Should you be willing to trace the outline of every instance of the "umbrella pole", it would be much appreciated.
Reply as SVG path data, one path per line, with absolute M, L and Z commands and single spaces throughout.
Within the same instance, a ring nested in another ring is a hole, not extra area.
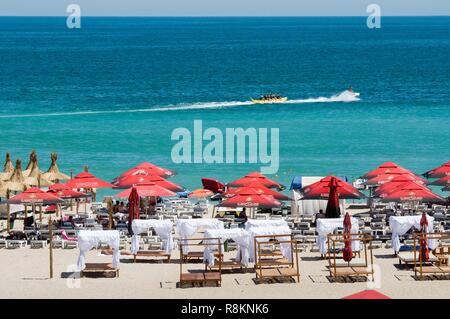
M 113 214 L 112 209 L 112 198 L 108 198 L 107 204 L 108 208 L 109 218 L 109 228 L 111 231 L 112 227 L 112 218 L 113 220 L 112 212 Z
M 7 204 L 7 232 L 9 233 L 11 229 L 9 228 L 11 228 L 10 215 L 10 204 Z M 11 190 L 7 189 L 6 196 L 7 199 L 11 198 L 10 197 L 10 191 Z
M 42 222 L 42 205 L 39 205 L 39 221 Z
M 27 219 L 28 212 L 27 209 L 27 205 L 24 205 L 24 218 Z
M 53 260 L 52 241 L 53 234 L 52 227 L 52 219 L 50 214 L 48 221 L 49 237 L 49 275 L 51 280 L 53 277 Z

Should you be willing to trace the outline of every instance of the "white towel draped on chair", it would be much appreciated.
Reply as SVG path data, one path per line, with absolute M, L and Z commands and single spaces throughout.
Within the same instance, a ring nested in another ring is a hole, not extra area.
M 247 266 L 249 262 L 249 255 L 250 237 L 249 233 L 245 230 L 240 228 L 235 228 L 231 229 L 207 229 L 204 234 L 204 238 L 219 238 L 222 243 L 222 252 L 224 251 L 223 244 L 224 240 L 230 239 L 237 243 L 237 251 L 236 260 L 240 260 L 243 265 Z M 206 245 L 204 251 L 204 261 L 212 267 L 215 263 L 214 253 L 216 250 L 216 246 L 210 245 Z M 214 244 L 217 241 L 203 241 L 206 243 Z
M 344 218 L 321 218 L 316 220 L 316 229 L 318 234 L 317 243 L 321 254 L 324 254 L 328 252 L 327 242 L 327 238 L 328 234 L 332 234 L 335 230 L 339 228 L 343 228 Z M 351 232 L 353 234 L 357 234 L 359 231 L 359 223 L 357 218 L 351 217 L 351 225 L 352 223 Z M 360 251 L 360 240 L 358 239 L 352 241 L 352 251 Z
M 400 248 L 400 241 L 399 236 L 403 235 L 407 232 L 413 227 L 419 231 L 421 227 L 420 225 L 420 221 L 422 217 L 420 214 L 416 216 L 391 216 L 389 219 L 389 223 L 392 233 L 392 247 L 396 253 Z M 427 215 L 428 227 L 428 233 L 434 233 L 434 217 Z M 430 249 L 434 249 L 436 246 L 436 239 L 428 239 L 428 245 Z

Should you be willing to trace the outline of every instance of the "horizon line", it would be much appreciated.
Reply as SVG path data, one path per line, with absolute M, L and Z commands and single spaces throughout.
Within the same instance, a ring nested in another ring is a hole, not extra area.
M 350 17 L 361 18 L 367 18 L 368 15 L 302 15 L 241 15 L 175 15 L 153 15 L 155 16 L 147 15 L 81 15 L 81 17 L 98 18 L 323 18 L 346 18 Z M 0 18 L 16 17 L 19 18 L 40 18 L 38 17 L 47 18 L 67 18 L 67 15 L 0 15 Z M 380 17 L 398 17 L 402 18 L 407 17 L 450 17 L 450 14 L 422 15 L 391 15 L 387 14 Z

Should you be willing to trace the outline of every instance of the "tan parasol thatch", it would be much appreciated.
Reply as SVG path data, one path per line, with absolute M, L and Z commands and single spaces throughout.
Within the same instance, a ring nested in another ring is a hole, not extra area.
M 11 160 L 10 155 L 10 153 L 6 153 L 6 157 L 5 162 L 3 169 L 3 172 L 0 173 L 0 180 L 1 180 L 5 181 L 9 179 L 14 171 L 14 167 Z
M 0 182 L 0 198 L 6 198 L 7 194 L 7 189 L 6 191 L 5 183 L 1 181 Z
M 51 164 L 48 170 L 48 171 L 43 174 L 42 173 L 42 177 L 49 181 L 54 181 L 67 180 L 71 179 L 69 178 L 71 177 L 63 173 L 61 173 L 56 162 L 57 160 L 57 153 L 52 153 L 51 156 Z
M 43 177 L 38 167 L 37 158 L 34 158 L 33 161 L 30 173 L 29 173 L 28 177 L 26 177 L 24 183 L 28 186 L 43 187 L 47 187 L 53 184 L 51 181 L 49 181 Z
M 37 166 L 38 171 L 41 175 L 43 172 L 39 170 L 37 153 L 36 152 L 35 150 L 32 150 L 29 157 L 29 162 L 26 168 L 23 172 L 23 176 L 26 177 L 28 177 L 35 165 L 36 166 Z
M 25 179 L 23 175 L 21 161 L 19 158 L 17 161 L 16 159 L 16 166 L 12 175 L 9 180 L 5 183 L 5 188 L 11 191 L 16 192 L 20 192 L 26 190 L 27 186 L 25 183 Z

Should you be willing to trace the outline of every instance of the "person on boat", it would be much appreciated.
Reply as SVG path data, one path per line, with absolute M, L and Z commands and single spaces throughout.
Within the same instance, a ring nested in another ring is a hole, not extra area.
M 353 92 L 352 86 L 349 86 L 348 90 L 349 92 Z

